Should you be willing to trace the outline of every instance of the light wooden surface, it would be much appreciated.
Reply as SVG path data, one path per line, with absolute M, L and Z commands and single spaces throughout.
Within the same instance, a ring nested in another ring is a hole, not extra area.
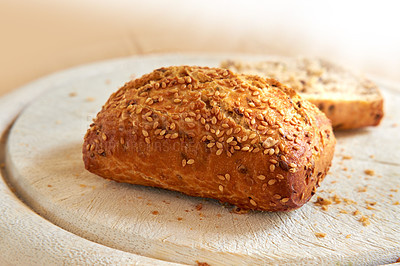
M 400 36 L 397 32 L 400 21 L 397 1 L 339 1 L 331 2 L 313 0 L 304 2 L 292 0 L 278 1 L 210 0 L 196 1 L 172 0 L 168 1 L 154 0 L 141 1 L 137 0 L 94 1 L 88 0 L 29 0 L 25 1 L 3 0 L 0 3 L 0 74 L 0 95 L 7 93 L 28 82 L 53 72 L 85 63 L 111 58 L 152 53 L 177 52 L 232 52 L 286 55 L 314 55 L 324 57 L 373 75 L 400 81 Z
M 137 58 L 90 66 L 63 77 L 63 81 L 38 99 L 24 111 L 12 128 L 7 142 L 6 167 L 9 174 L 6 179 L 10 181 L 18 194 L 39 214 L 64 229 L 86 239 L 117 250 L 131 253 L 142 255 L 139 259 L 144 263 L 146 257 L 173 262 L 193 264 L 197 261 L 218 265 L 303 264 L 335 264 L 374 265 L 394 262 L 400 255 L 400 223 L 398 218 L 400 211 L 400 165 L 400 153 L 399 114 L 400 88 L 383 86 L 386 114 L 381 127 L 336 133 L 338 144 L 332 168 L 313 200 L 319 196 L 327 199 L 338 198 L 325 211 L 311 202 L 300 209 L 289 213 L 267 213 L 253 212 L 241 215 L 232 213 L 215 201 L 189 197 L 165 190 L 108 182 L 84 170 L 81 155 L 82 138 L 92 118 L 111 93 L 133 75 L 138 76 L 164 65 L 182 64 L 217 65 L 219 61 L 230 56 L 202 55 L 184 56 L 174 55 L 160 56 Z M 54 235 L 54 249 L 63 244 L 56 237 L 63 235 L 59 232 Z M 37 232 L 48 234 L 42 227 Z M 77 255 L 77 262 L 86 257 Z M 15 253 L 8 252 L 6 259 Z

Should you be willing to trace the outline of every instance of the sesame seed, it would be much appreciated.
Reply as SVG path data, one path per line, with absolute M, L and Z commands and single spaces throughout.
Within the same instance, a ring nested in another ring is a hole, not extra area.
M 144 137 L 148 137 L 149 135 L 147 131 L 146 130 L 142 130 L 142 133 Z
M 161 136 L 165 135 L 166 131 L 167 130 L 163 130 L 159 133 L 160 135 Z
M 283 203 L 285 203 L 289 201 L 289 198 L 284 198 L 280 201 Z
M 279 128 L 278 131 L 281 135 L 284 135 L 285 134 L 283 129 L 281 128 Z
M 221 125 L 223 128 L 229 128 L 229 125 L 225 123 Z
M 214 126 L 217 122 L 217 119 L 214 115 L 214 117 L 212 117 L 211 122 Z
M 181 119 L 179 118 L 181 117 L 177 114 L 173 114 L 175 115 L 172 115 L 172 118 L 175 120 Z
M 165 138 L 168 139 L 171 137 L 171 134 L 169 133 L 165 135 Z
M 281 155 L 280 158 L 281 160 L 287 162 L 287 160 L 285 156 L 283 155 Z
M 274 179 L 272 179 L 268 181 L 268 185 L 272 185 L 276 183 L 276 180 Z
M 234 133 L 237 134 L 242 130 L 240 129 L 242 128 L 238 127 L 236 129 L 235 127 Z
M 291 173 L 295 173 L 297 170 L 297 168 L 290 168 L 289 171 Z
M 213 142 L 209 143 L 207 145 L 208 148 L 211 148 L 216 144 Z
M 222 181 L 226 180 L 224 179 L 226 178 L 222 175 L 217 175 L 218 178 Z
M 250 135 L 249 138 L 249 139 L 253 139 L 257 137 L 257 134 L 254 133 Z
M 264 116 L 260 113 L 256 115 L 256 118 L 260 120 L 264 120 Z
M 229 143 L 233 141 L 234 137 L 231 137 L 227 139 L 226 142 Z
M 274 172 L 275 168 L 275 165 L 273 164 L 272 163 L 269 167 L 270 171 L 273 172 Z
M 177 133 L 173 133 L 170 138 L 171 139 L 175 139 L 180 135 Z
M 107 139 L 107 137 L 105 133 L 102 133 L 102 138 L 105 142 Z
M 291 168 L 295 168 L 298 166 L 294 163 L 290 163 L 289 165 Z
M 166 83 L 164 82 L 162 82 L 161 85 L 162 88 L 166 88 Z
M 253 102 L 249 102 L 248 105 L 251 107 L 255 107 L 255 104 Z
M 263 175 L 258 175 L 257 178 L 261 180 L 265 180 L 266 177 Z
M 248 137 L 247 135 L 245 136 L 241 139 L 241 142 L 243 142 L 247 141 Z
M 148 138 L 145 138 L 145 142 L 148 144 L 150 144 L 151 140 L 150 142 L 150 138 L 146 137 Z
M 181 162 L 183 167 L 185 167 L 187 162 L 185 161 L 187 160 L 183 159 L 182 162 Z
M 257 147 L 258 148 L 255 148 L 251 151 L 254 153 L 256 153 L 260 151 L 261 150 Z
M 288 135 L 286 137 L 289 141 L 293 141 L 294 139 L 292 136 Z
M 180 99 L 174 99 L 173 103 L 174 102 L 175 103 L 179 103 L 183 101 Z
M 202 116 L 200 120 L 201 124 L 205 125 L 206 121 Z
M 188 161 L 187 159 L 187 164 L 190 165 L 194 163 L 195 162 L 194 159 L 189 159 Z
M 221 185 L 219 185 L 219 189 L 222 193 L 224 189 L 225 188 Z
M 250 204 L 254 206 L 257 206 L 257 203 L 252 199 L 250 199 Z
M 208 132 L 210 130 L 210 126 L 211 125 L 207 124 L 206 123 L 205 128 Z
M 228 136 L 232 134 L 233 130 L 233 128 L 231 128 L 226 131 L 226 135 L 228 135 Z
M 221 155 L 223 151 L 223 149 L 218 149 L 216 153 L 216 155 Z
M 275 152 L 276 151 L 272 148 L 270 149 L 269 150 L 269 155 L 272 156 Z
M 146 117 L 146 119 L 148 122 L 152 122 L 153 120 L 153 118 L 151 117 Z
M 121 137 L 120 139 L 120 143 L 123 145 L 125 142 L 124 138 Z
M 225 174 L 225 176 L 226 180 L 230 181 L 231 176 L 229 175 L 231 174 Z
M 241 150 L 243 151 L 247 151 L 251 148 L 248 146 L 243 147 Z
M 207 140 L 214 141 L 214 139 L 211 135 L 207 135 L 206 139 L 207 137 Z
M 284 179 L 283 175 L 279 174 L 277 174 L 276 177 L 281 180 Z
M 223 147 L 222 143 L 218 142 L 217 141 L 216 145 L 218 149 L 222 149 Z
M 275 194 L 273 197 L 276 199 L 279 199 L 277 200 L 281 199 L 281 196 L 279 194 Z
M 277 164 L 278 163 L 277 160 L 273 159 L 270 159 L 269 162 L 273 164 Z

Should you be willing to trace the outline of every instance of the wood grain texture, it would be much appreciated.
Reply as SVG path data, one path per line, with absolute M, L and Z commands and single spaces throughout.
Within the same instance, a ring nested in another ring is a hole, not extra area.
M 336 132 L 338 146 L 331 170 L 313 200 L 298 210 L 288 213 L 271 213 L 255 212 L 239 215 L 215 201 L 185 196 L 174 192 L 107 181 L 84 170 L 81 154 L 83 136 L 91 120 L 111 93 L 128 79 L 131 74 L 138 76 L 160 66 L 186 64 L 208 65 L 215 66 L 228 56 L 182 56 L 170 55 L 166 56 L 134 58 L 117 62 L 110 68 L 105 65 L 88 67 L 82 70 L 80 78 L 70 79 L 39 98 L 25 110 L 15 123 L 7 140 L 6 159 L 7 179 L 15 189 L 17 194 L 36 212 L 56 225 L 90 243 L 97 242 L 99 247 L 109 246 L 127 254 L 131 253 L 163 261 L 192 264 L 198 261 L 216 265 L 245 264 L 249 265 L 272 264 L 381 264 L 393 262 L 400 256 L 399 188 L 400 159 L 399 108 L 396 104 L 400 101 L 399 90 L 384 88 L 386 115 L 381 126 L 356 131 Z M 324 207 L 314 204 L 318 196 L 326 199 Z M 52 234 L 41 228 L 40 232 L 51 238 Z M 15 220 L 24 221 L 24 216 L 19 216 Z

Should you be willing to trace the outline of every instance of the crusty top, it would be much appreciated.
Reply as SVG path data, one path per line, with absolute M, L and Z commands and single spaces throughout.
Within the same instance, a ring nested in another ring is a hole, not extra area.
M 283 191 L 282 195 L 276 193 L 269 196 L 278 202 L 274 204 L 292 205 L 287 208 L 304 204 L 309 198 L 308 186 L 310 182 L 314 183 L 310 189 L 314 190 L 318 182 L 317 173 L 313 177 L 315 164 L 320 158 L 327 140 L 333 137 L 329 121 L 315 106 L 301 99 L 296 92 L 273 79 L 264 78 L 248 75 L 237 74 L 225 69 L 189 66 L 174 66 L 155 70 L 151 73 L 127 83 L 109 98 L 87 133 L 84 151 L 89 153 L 91 157 L 128 156 L 133 146 L 141 141 L 149 145 L 165 140 L 172 146 L 174 142 L 189 143 L 200 143 L 207 150 L 210 158 L 217 156 L 229 158 L 238 154 L 245 156 L 259 154 L 260 162 L 254 161 L 257 167 L 251 170 L 238 167 L 234 171 L 251 176 L 260 186 L 256 191 L 268 191 L 267 186 L 282 184 L 282 188 L 273 191 Z M 181 168 L 196 163 L 196 152 L 181 152 Z M 219 173 L 215 178 L 224 181 L 229 181 L 231 174 Z M 249 196 L 250 207 L 256 208 L 259 200 Z M 86 168 L 93 168 L 86 159 Z M 293 191 L 299 192 L 295 197 L 291 197 Z M 261 208 L 267 209 L 274 205 L 270 205 Z M 304 177 L 298 180 L 297 175 Z M 222 191 L 217 185 L 215 189 Z

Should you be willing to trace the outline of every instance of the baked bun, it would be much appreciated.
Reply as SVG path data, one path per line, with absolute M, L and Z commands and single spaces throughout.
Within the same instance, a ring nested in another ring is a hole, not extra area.
M 236 74 L 226 69 L 190 66 L 174 66 L 159 69 L 127 83 L 110 97 L 97 116 L 85 136 L 83 148 L 83 157 L 86 169 L 97 175 L 120 182 L 157 187 L 178 191 L 188 195 L 218 199 L 241 208 L 268 211 L 285 211 L 298 208 L 308 201 L 329 169 L 334 151 L 335 139 L 330 122 L 318 108 L 303 99 L 293 90 L 272 79 L 250 75 Z

